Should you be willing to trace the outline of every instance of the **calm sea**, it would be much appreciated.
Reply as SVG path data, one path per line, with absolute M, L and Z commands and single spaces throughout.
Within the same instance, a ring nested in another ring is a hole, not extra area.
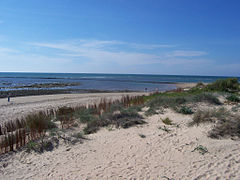
M 63 88 L 80 89 L 103 90 L 109 90 L 116 91 L 121 90 L 140 91 L 144 91 L 146 87 L 150 91 L 154 91 L 157 87 L 160 91 L 167 90 L 177 88 L 172 82 L 212 82 L 220 78 L 228 78 L 221 76 L 193 76 L 171 75 L 160 75 L 124 74 L 99 74 L 77 73 L 0 73 L 0 91 L 5 91 L 11 89 L 11 87 L 29 85 L 41 83 L 81 83 L 77 86 L 60 87 Z

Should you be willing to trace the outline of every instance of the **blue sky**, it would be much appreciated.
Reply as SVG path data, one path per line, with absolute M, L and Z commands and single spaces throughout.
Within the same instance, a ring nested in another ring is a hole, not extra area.
M 240 76 L 240 1 L 236 0 L 86 0 L 20 0 L 1 0 L 0 5 L 0 72 L 44 72 L 109 73 L 135 73 L 158 74 L 203 75 L 217 75 Z

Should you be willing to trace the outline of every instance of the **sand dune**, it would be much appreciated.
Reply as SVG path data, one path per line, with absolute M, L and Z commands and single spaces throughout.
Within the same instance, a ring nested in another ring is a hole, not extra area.
M 110 130 L 106 128 L 102 128 L 99 132 L 87 136 L 89 139 L 75 145 L 63 145 L 51 152 L 46 152 L 42 154 L 21 152 L 14 153 L 10 156 L 4 154 L 1 158 L 0 173 L 0 179 L 115 179 L 172 179 L 176 180 L 203 179 L 240 179 L 240 142 L 229 139 L 217 140 L 208 138 L 207 133 L 211 127 L 210 123 L 198 126 L 188 127 L 187 123 L 191 121 L 192 116 L 179 114 L 167 109 L 165 114 L 159 114 L 145 119 L 147 124 L 127 129 L 116 129 Z M 65 105 L 74 103 L 78 103 L 74 96 L 69 95 L 63 98 L 56 99 L 50 96 L 43 99 L 36 97 L 36 100 L 16 99 L 14 105 L 4 106 L 5 110 L 12 110 L 15 108 L 16 115 L 22 111 L 30 111 L 53 106 L 54 105 Z M 175 125 L 167 126 L 170 132 L 163 131 L 158 127 L 165 127 L 160 118 L 166 117 L 172 119 Z M 83 102 L 90 102 L 100 97 L 92 94 L 89 98 L 87 95 L 79 96 Z M 192 152 L 198 145 L 202 145 L 208 149 L 208 153 L 203 155 L 196 151 Z M 119 97 L 112 93 L 112 96 L 100 94 L 100 96 L 115 97 Z M 1 110 L 1 118 L 7 115 Z M 145 135 L 145 138 L 141 138 L 139 134 Z M 1 101 L 1 107 L 5 103 Z

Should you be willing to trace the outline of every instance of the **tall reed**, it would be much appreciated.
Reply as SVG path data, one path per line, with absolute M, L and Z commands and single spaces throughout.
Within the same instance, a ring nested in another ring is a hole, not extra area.
M 144 104 L 144 96 L 131 96 L 127 95 L 122 97 L 121 99 L 113 100 L 115 101 L 105 99 L 101 99 L 99 103 L 95 103 L 88 105 L 82 106 L 84 105 L 73 107 L 62 107 L 56 110 L 50 109 L 30 114 L 20 119 L 12 120 L 8 121 L 3 124 L 0 124 L 0 147 L 1 153 L 6 153 L 13 150 L 26 145 L 30 141 L 35 140 L 41 137 L 44 137 L 47 129 L 55 127 L 51 120 L 55 116 L 61 123 L 62 128 L 69 128 L 73 124 L 74 120 L 74 115 L 78 112 L 84 112 L 81 110 L 87 110 L 95 117 L 99 120 L 101 119 L 103 113 L 107 113 L 112 111 L 113 107 L 120 104 L 127 108 L 131 106 L 140 105 Z M 95 125 L 104 124 L 104 122 L 100 122 Z

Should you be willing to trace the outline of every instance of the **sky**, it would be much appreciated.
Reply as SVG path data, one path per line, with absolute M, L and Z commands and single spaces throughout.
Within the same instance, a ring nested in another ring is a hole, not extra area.
M 144 74 L 187 75 L 240 76 L 240 0 L 234 0 L 37 0 L 0 0 L 0 72 L 48 72 L 71 73 L 109 73 Z

